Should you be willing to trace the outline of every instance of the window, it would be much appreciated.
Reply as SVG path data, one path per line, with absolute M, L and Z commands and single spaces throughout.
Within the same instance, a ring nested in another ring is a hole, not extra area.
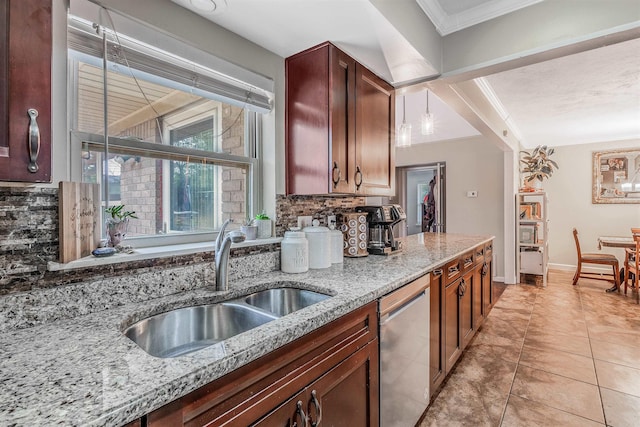
M 258 132 L 261 114 L 270 108 L 270 93 L 220 74 L 205 67 L 112 31 L 104 29 L 108 56 L 106 80 L 103 73 L 102 52 L 105 41 L 92 27 L 90 22 L 69 16 L 69 87 L 71 111 L 72 145 L 72 178 L 102 184 L 104 198 L 107 191 L 110 205 L 125 204 L 127 210 L 134 210 L 138 218 L 129 224 L 128 238 L 183 236 L 188 240 L 207 239 L 229 217 L 239 222 L 258 210 Z M 105 79 L 107 87 L 106 91 L 108 143 L 105 148 L 104 87 Z

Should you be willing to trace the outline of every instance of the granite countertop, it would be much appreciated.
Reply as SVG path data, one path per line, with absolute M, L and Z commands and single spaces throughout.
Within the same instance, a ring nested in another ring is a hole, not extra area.
M 330 268 L 299 274 L 273 272 L 230 282 L 230 291 L 217 292 L 210 288 L 201 288 L 29 328 L 12 330 L 0 334 L 0 425 L 18 426 L 29 425 L 122 425 L 166 404 L 281 346 L 290 342 L 368 303 L 422 275 L 493 237 L 453 234 L 421 234 L 404 238 L 404 250 L 400 254 L 345 259 L 343 264 L 334 264 Z M 177 358 L 162 359 L 150 356 L 121 333 L 124 328 L 139 319 L 177 307 L 221 301 L 258 290 L 281 286 L 296 286 L 332 294 L 330 298 L 209 347 Z

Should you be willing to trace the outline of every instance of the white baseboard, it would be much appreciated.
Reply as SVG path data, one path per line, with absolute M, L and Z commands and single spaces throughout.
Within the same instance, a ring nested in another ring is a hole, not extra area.
M 493 279 L 494 281 L 504 283 L 504 277 L 498 276 L 494 276 Z

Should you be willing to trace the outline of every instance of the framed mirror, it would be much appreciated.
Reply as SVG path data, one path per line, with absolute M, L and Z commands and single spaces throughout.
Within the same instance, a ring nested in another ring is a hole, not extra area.
M 640 204 L 640 147 L 622 150 L 595 152 L 593 154 L 593 174 L 592 203 L 597 204 L 619 204 L 636 203 Z

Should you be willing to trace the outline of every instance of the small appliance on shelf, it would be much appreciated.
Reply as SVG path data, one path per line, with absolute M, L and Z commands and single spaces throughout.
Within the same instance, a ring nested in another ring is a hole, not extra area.
M 368 234 L 368 242 L 367 249 L 369 254 L 386 255 L 402 250 L 402 246 L 400 241 L 396 240 L 393 229 L 395 225 L 406 219 L 406 214 L 401 206 L 393 204 L 391 205 L 369 206 L 361 206 L 356 208 L 356 212 L 367 212 Z

